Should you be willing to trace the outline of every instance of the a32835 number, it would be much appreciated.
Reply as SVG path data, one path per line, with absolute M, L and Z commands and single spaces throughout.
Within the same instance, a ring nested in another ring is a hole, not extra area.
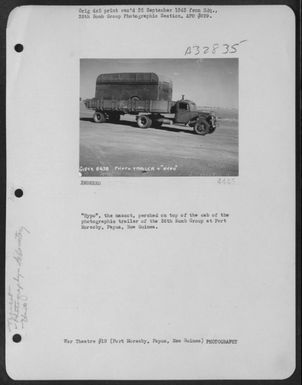
M 231 44 L 223 43 L 222 44 L 216 43 L 213 44 L 208 46 L 204 46 L 196 45 L 188 46 L 185 51 L 185 56 L 189 56 L 190 55 L 194 56 L 210 54 L 234 54 L 238 52 L 239 46 L 243 43 L 247 41 L 248 40 L 243 40 L 239 42 Z

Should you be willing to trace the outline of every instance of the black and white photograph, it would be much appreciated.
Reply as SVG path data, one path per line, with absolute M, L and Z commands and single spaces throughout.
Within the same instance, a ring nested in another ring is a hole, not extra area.
M 209 59 L 80 59 L 80 177 L 126 176 L 139 177 L 162 176 L 238 176 L 239 169 L 238 146 L 238 58 L 214 58 Z
M 297 174 L 298 136 L 296 83 L 301 86 L 295 64 L 297 51 L 295 14 L 285 5 L 236 4 L 152 5 L 122 5 L 27 5 L 14 8 L 7 19 L 5 60 L 6 84 L 4 97 L 6 125 L 6 159 L 4 200 L 5 222 L 3 270 L 3 324 L 0 384 L 39 382 L 131 381 L 210 382 L 214 384 L 255 381 L 259 384 L 298 385 L 299 352 L 296 303 L 297 249 Z

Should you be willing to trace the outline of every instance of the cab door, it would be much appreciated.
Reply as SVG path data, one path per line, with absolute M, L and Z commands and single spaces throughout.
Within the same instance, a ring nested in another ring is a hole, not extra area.
M 190 119 L 191 118 L 190 105 L 188 102 L 184 101 L 180 101 L 176 104 L 175 122 L 178 123 L 187 123 Z

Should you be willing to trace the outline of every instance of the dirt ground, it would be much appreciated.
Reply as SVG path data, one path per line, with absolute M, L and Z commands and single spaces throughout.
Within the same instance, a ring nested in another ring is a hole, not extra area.
M 201 136 L 194 134 L 191 128 L 164 125 L 161 129 L 154 128 L 142 129 L 137 126 L 133 116 L 125 115 L 119 124 L 105 123 L 94 123 L 92 119 L 92 112 L 81 108 L 80 113 L 80 171 L 82 176 L 131 176 L 136 177 L 141 176 L 145 177 L 150 176 L 238 176 L 238 120 L 219 118 L 219 125 L 215 132 L 209 135 Z

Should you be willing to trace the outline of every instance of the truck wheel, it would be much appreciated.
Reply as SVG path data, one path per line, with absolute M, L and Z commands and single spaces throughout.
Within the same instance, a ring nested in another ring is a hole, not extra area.
M 142 115 L 138 117 L 137 120 L 138 127 L 143 128 L 149 128 L 151 126 L 152 122 L 152 121 L 149 117 L 145 115 Z
M 100 112 L 95 112 L 93 116 L 93 119 L 95 123 L 102 123 L 106 121 L 106 117 L 105 117 L 104 113 Z
M 196 122 L 194 126 L 194 132 L 199 135 L 203 135 L 203 136 L 209 133 L 210 126 L 209 125 L 205 120 L 201 119 Z

